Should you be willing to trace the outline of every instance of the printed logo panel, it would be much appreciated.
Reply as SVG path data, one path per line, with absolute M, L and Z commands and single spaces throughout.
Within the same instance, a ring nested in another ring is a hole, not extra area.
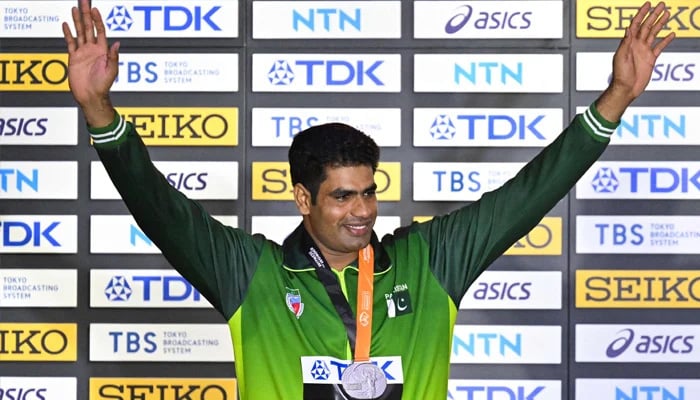
M 143 108 L 121 107 L 117 109 L 124 119 L 132 124 L 147 146 L 238 146 L 238 108 L 210 107 L 177 107 Z
M 414 54 L 414 92 L 467 92 L 490 93 L 563 93 L 563 56 L 559 54 Z
M 0 145 L 78 145 L 78 112 L 76 107 L 43 107 L 0 107 Z
M 0 253 L 77 253 L 77 215 L 0 215 Z
M 532 230 L 522 238 L 515 242 L 504 254 L 506 256 L 512 255 L 523 256 L 562 255 L 562 238 L 563 234 L 562 223 L 562 217 L 544 217 Z M 412 219 L 418 223 L 429 220 L 433 217 L 417 216 Z
M 73 269 L 17 269 L 1 268 L 0 273 L 0 307 L 15 307 L 19 308 L 36 307 L 46 307 L 73 308 L 77 307 L 77 270 Z
M 645 325 L 621 324 L 615 325 L 593 324 L 577 324 L 575 328 L 576 334 L 576 362 L 636 363 L 696 363 L 699 355 L 697 340 L 698 325 Z
M 576 400 L 605 399 L 633 400 L 637 399 L 642 400 L 648 399 L 653 400 L 680 400 L 700 398 L 700 380 L 682 379 L 575 379 Z
M 252 92 L 401 92 L 401 54 L 277 54 L 257 53 L 252 55 Z
M 90 307 L 97 308 L 103 307 L 112 308 L 209 308 L 213 306 L 184 278 L 173 269 L 90 269 Z
M 535 400 L 562 400 L 561 395 L 561 381 L 553 380 L 504 380 L 482 379 L 477 380 L 457 379 L 450 379 L 448 382 L 448 399 L 453 400 Z
M 581 199 L 700 199 L 700 162 L 682 161 L 617 161 L 615 162 L 597 162 L 581 177 L 576 186 L 576 198 Z
M 112 87 L 111 91 L 152 92 L 238 92 L 238 54 L 162 54 L 120 54 L 120 66 L 117 78 Z
M 700 237 L 700 216 L 609 216 L 586 216 L 578 215 L 576 219 L 576 252 L 582 254 L 696 254 L 700 252 L 697 242 Z
M 539 256 L 550 255 L 561 255 L 563 246 L 563 217 L 544 217 L 530 232 L 511 246 L 504 254 L 505 256 L 526 255 L 535 255 Z
M 700 78 L 698 68 L 700 64 L 700 53 L 692 53 L 664 52 L 659 56 L 653 69 L 650 83 L 645 90 L 650 91 L 700 91 Z M 613 52 L 577 52 L 576 57 L 576 91 L 595 91 L 604 90 L 611 80 Z
M 0 1 L 0 18 L 2 21 L 2 30 L 0 30 L 0 37 L 5 38 L 35 38 L 62 37 L 61 23 L 65 21 L 72 21 L 71 8 L 77 4 L 72 1 L 42 1 L 34 0 L 32 1 Z
M 228 324 L 105 324 L 90 323 L 90 361 L 169 362 L 233 362 L 233 349 Z
M 121 53 L 120 58 L 118 75 L 111 89 L 112 91 L 137 92 L 238 92 L 238 54 L 145 54 Z M 0 91 L 68 91 L 68 54 L 30 53 L 9 53 L 0 55 Z
M 452 346 L 451 363 L 482 364 L 561 364 L 561 326 L 520 326 L 498 325 L 455 325 Z
M 57 377 L 35 376 L 30 377 L 0 376 L 0 391 L 6 400 L 77 400 L 77 378 L 73 377 Z
M 0 323 L 0 361 L 32 362 L 37 361 L 44 362 L 56 362 L 77 361 L 77 324 L 73 323 Z
M 0 199 L 77 199 L 78 193 L 78 163 L 74 161 L 0 161 Z
M 700 107 L 629 107 L 621 118 L 620 125 L 616 130 L 610 143 L 612 145 L 700 145 L 700 136 L 693 134 L 700 126 Z M 583 113 L 587 107 L 577 107 L 577 113 Z
M 429 38 L 454 39 L 476 38 L 481 39 L 557 39 L 562 38 L 562 24 L 556 21 L 563 21 L 563 6 L 561 1 L 513 1 L 414 1 L 414 37 L 421 39 Z
M 159 254 L 160 251 L 147 235 L 140 229 L 131 215 L 92 215 L 90 218 L 90 253 L 95 254 Z M 211 216 L 226 225 L 233 227 L 237 227 L 237 217 L 233 216 Z
M 339 122 L 347 124 L 367 134 L 381 147 L 397 147 L 401 145 L 401 108 L 252 108 L 252 147 L 289 147 L 294 136 L 301 131 L 312 126 L 333 122 Z
M 472 284 L 460 304 L 459 309 L 562 309 L 562 271 L 485 271 Z
M 252 33 L 254 39 L 340 39 L 363 38 L 392 38 L 397 39 L 401 37 L 401 1 L 253 1 L 253 28 Z
M 632 0 L 616 0 L 615 2 L 607 3 L 595 0 L 576 0 L 576 37 L 581 38 L 620 38 L 624 36 L 624 30 L 628 27 L 640 4 Z M 672 31 L 680 38 L 695 38 L 700 37 L 700 5 L 694 0 L 669 0 L 664 2 L 670 14 L 670 19 L 658 35 L 663 38 Z
M 238 14 L 239 2 L 235 0 L 218 1 L 198 0 L 179 0 L 175 3 L 156 1 L 138 1 L 130 0 L 110 1 L 101 1 L 95 5 L 101 12 L 107 31 L 107 36 L 112 38 L 133 37 L 140 37 L 157 38 L 161 37 L 180 38 L 190 37 L 205 38 L 234 38 L 238 36 Z
M 142 400 L 186 399 L 199 400 L 235 400 L 237 396 L 237 379 L 229 378 L 140 378 L 108 377 L 103 378 L 89 377 L 89 400 L 137 399 Z
M 581 308 L 700 308 L 700 271 L 695 270 L 576 270 L 576 307 Z
M 302 375 L 304 384 L 341 384 L 341 378 L 344 371 L 353 362 L 348 360 L 343 360 L 331 357 L 323 356 L 302 356 L 301 361 Z M 387 379 L 387 384 L 400 384 L 404 382 L 402 362 L 401 357 L 397 356 L 391 357 L 371 357 L 370 362 L 380 367 Z
M 420 147 L 543 147 L 552 142 L 563 129 L 563 109 L 510 109 L 448 108 L 444 109 L 436 108 L 414 108 L 413 145 Z
M 252 200 L 293 200 L 293 187 L 291 183 L 291 175 L 288 162 L 276 162 L 254 161 L 252 164 L 251 174 L 252 178 Z M 374 177 L 377 188 L 376 193 L 378 201 L 399 201 L 401 198 L 401 162 L 380 162 Z
M 301 216 L 251 216 L 251 234 L 259 233 L 262 234 L 268 239 L 282 245 L 285 238 L 300 224 L 302 220 Z M 378 216 L 376 220 L 373 228 L 375 232 L 380 239 L 386 234 L 392 233 L 397 228 L 401 226 L 400 216 Z
M 461 163 L 425 162 L 413 162 L 413 201 L 476 201 L 486 192 L 499 188 L 508 180 L 515 176 L 525 164 L 505 162 L 501 163 Z
M 68 71 L 67 67 L 68 55 L 63 53 L 52 54 L 48 53 L 2 53 L 0 57 L 0 92 L 9 91 L 69 91 L 68 82 Z
M 238 198 L 238 162 L 214 162 L 184 161 L 182 162 L 153 162 L 156 167 L 171 185 L 191 199 L 204 200 L 234 200 Z M 114 186 L 101 162 L 93 161 L 91 165 L 90 183 L 91 199 L 122 199 Z

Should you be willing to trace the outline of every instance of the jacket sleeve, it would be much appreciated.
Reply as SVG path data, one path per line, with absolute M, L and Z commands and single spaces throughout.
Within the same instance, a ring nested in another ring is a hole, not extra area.
M 88 128 L 99 156 L 111 179 L 138 225 L 160 250 L 173 267 L 199 291 L 228 320 L 240 305 L 250 282 L 265 240 L 261 235 L 250 235 L 240 229 L 225 226 L 210 216 L 198 202 L 191 200 L 170 185 L 162 174 L 156 169 L 151 161 L 146 147 L 132 125 L 115 112 L 115 118 L 110 126 L 100 129 Z
M 584 113 L 576 116 L 565 130 L 512 178 L 498 189 L 484 194 L 479 200 L 448 214 L 414 226 L 427 242 L 430 250 L 430 264 L 433 272 L 457 306 L 473 281 L 497 258 L 519 239 L 529 232 L 568 192 L 604 151 L 617 124 L 605 121 L 592 104 Z

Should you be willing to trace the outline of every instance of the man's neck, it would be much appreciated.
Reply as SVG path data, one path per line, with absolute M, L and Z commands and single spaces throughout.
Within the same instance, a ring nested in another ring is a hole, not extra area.
M 352 253 L 335 255 L 329 253 L 322 250 L 323 255 L 327 262 L 331 268 L 337 271 L 342 271 L 346 267 L 352 263 L 357 259 L 357 253 L 353 254 Z

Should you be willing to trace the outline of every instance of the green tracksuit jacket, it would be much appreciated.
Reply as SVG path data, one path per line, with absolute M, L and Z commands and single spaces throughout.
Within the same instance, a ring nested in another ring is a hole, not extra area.
M 175 190 L 153 166 L 146 149 L 132 125 L 116 114 L 114 122 L 108 127 L 90 130 L 99 156 L 135 220 L 173 266 L 206 297 L 228 322 L 233 342 L 240 398 L 244 400 L 297 399 L 343 399 L 338 383 L 343 370 L 351 358 L 346 330 L 299 242 L 304 229 L 299 227 L 280 245 L 265 238 L 223 225 L 211 217 L 201 205 Z M 374 235 L 372 241 L 375 251 L 375 272 L 371 356 L 388 378 L 389 388 L 382 399 L 446 399 L 452 334 L 459 303 L 469 286 L 493 261 L 537 224 L 541 219 L 573 186 L 604 150 L 616 125 L 605 121 L 591 105 L 586 112 L 577 116 L 561 135 L 500 189 L 484 194 L 482 198 L 449 214 L 402 228 L 380 240 Z M 351 306 L 355 310 L 358 272 L 355 264 L 336 274 Z

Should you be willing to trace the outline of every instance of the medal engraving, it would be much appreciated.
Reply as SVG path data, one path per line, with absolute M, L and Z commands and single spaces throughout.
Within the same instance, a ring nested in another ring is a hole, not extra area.
M 382 370 L 374 364 L 370 363 L 353 363 L 345 369 L 341 378 L 343 388 L 353 399 L 374 399 L 379 397 L 385 392 L 387 385 L 387 380 Z

